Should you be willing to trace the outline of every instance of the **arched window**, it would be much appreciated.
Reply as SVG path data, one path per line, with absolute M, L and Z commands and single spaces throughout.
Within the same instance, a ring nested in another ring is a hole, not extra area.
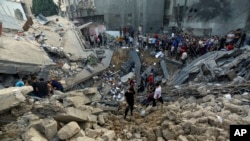
M 24 20 L 23 14 L 22 13 L 20 9 L 16 9 L 15 11 L 15 15 L 16 19 L 20 20 Z

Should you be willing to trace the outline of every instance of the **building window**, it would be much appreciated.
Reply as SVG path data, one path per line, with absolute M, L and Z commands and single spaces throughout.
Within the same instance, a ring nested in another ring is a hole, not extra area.
M 193 12 L 193 8 L 192 7 L 189 11 L 189 13 L 192 13 Z
M 115 16 L 116 18 L 120 18 L 120 14 L 116 14 Z

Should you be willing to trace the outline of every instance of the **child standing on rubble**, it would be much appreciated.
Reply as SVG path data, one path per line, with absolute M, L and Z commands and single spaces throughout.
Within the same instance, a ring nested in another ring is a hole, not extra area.
M 125 112 L 124 119 L 126 119 L 127 114 L 130 109 L 131 116 L 133 116 L 133 111 L 134 103 L 134 99 L 135 91 L 133 87 L 131 87 L 128 89 L 129 90 L 125 92 L 126 103 L 126 107 Z

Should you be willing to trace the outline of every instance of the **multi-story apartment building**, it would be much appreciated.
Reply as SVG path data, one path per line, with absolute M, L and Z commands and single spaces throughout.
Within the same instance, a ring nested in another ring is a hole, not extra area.
M 76 19 L 82 23 L 86 23 L 90 21 L 101 24 L 104 24 L 108 30 L 118 30 L 120 27 L 130 25 L 136 30 L 141 26 L 144 33 L 147 32 L 158 32 L 164 28 L 169 27 L 180 27 L 191 31 L 198 30 L 212 34 L 222 35 L 231 30 L 238 28 L 243 28 L 247 29 L 250 28 L 250 18 L 249 14 L 250 8 L 250 0 L 186 0 L 54 0 L 55 3 L 60 5 L 61 14 L 71 20 L 76 20 Z M 21 1 L 25 1 L 30 8 L 32 0 L 19 0 Z

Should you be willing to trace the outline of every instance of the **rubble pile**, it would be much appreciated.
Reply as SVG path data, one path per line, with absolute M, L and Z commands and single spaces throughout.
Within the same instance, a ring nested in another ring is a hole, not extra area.
M 250 79 L 249 64 L 250 60 L 249 56 L 250 56 L 249 46 L 245 46 L 245 48 L 232 50 L 233 51 L 216 51 L 207 53 L 204 55 L 194 60 L 184 68 L 173 78 L 173 82 L 172 83 L 173 85 L 177 85 L 185 83 L 185 82 L 194 81 L 197 83 L 221 82 L 225 82 L 234 81 L 234 79 L 238 79 L 236 80 L 243 79 L 248 80 Z
M 229 125 L 236 124 L 250 124 L 249 110 L 250 96 L 250 81 L 238 84 L 196 84 L 192 83 L 183 85 L 163 87 L 165 103 L 154 107 L 150 106 L 146 107 L 137 102 L 135 106 L 134 116 L 129 116 L 127 120 L 122 119 L 125 106 L 121 103 L 120 105 L 111 104 L 113 101 L 102 102 L 104 95 L 95 87 L 81 89 L 64 93 L 57 91 L 50 98 L 35 100 L 27 95 L 32 89 L 30 86 L 10 88 L 1 90 L 0 99 L 4 100 L 0 111 L 2 117 L 14 117 L 18 120 L 8 121 L 9 123 L 1 126 L 0 140 L 23 140 L 28 141 L 45 140 L 68 140 L 72 141 L 85 140 L 113 141 L 128 140 L 138 141 L 149 140 L 155 140 L 159 141 L 168 140 L 186 141 L 199 140 L 214 140 L 223 141 L 229 139 Z
M 1 114 L 11 117 L 16 117 L 18 121 L 14 121 L 1 127 L 1 131 L 0 140 L 31 140 L 35 141 L 40 140 L 69 140 L 73 141 L 82 140 L 112 140 L 116 137 L 116 133 L 112 130 L 105 129 L 103 126 L 108 119 L 109 113 L 107 112 L 103 112 L 102 108 L 107 110 L 106 106 L 101 104 L 93 104 L 97 101 L 100 101 L 101 97 L 96 88 L 88 88 L 67 93 L 62 93 L 58 91 L 52 96 L 50 98 L 46 99 L 35 100 L 27 95 L 32 89 L 32 87 L 27 86 L 19 88 L 12 88 L 4 89 L 5 93 L 0 95 L 1 99 L 6 101 L 2 101 L 5 106 L 1 108 Z M 20 107 L 22 108 L 25 113 L 21 112 Z M 29 107 L 26 105 L 30 105 Z

